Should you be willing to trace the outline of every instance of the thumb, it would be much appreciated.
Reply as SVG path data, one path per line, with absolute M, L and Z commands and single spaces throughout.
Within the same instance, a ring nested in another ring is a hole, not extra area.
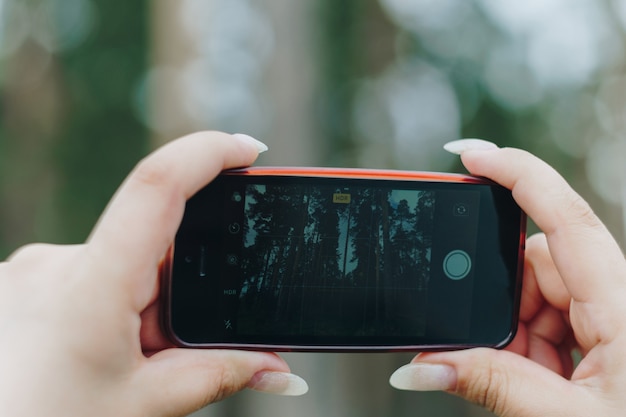
M 512 352 L 481 348 L 462 351 L 420 354 L 411 363 L 400 368 L 391 376 L 390 383 L 393 387 L 404 390 L 427 391 L 447 391 L 486 408 L 502 417 L 522 416 L 535 417 L 550 415 L 593 415 L 591 414 L 579 414 L 582 410 L 576 400 L 588 394 L 582 387 L 573 384 L 559 375 L 524 357 Z M 555 399 L 568 399 L 566 404 L 562 401 L 555 401 Z
M 259 391 L 276 394 L 295 396 L 304 394 L 308 389 L 306 382 L 299 377 L 290 373 L 288 365 L 277 355 L 270 353 L 221 350 L 200 350 L 175 348 L 162 351 L 147 359 L 142 375 L 138 380 L 141 390 L 128 390 L 132 392 L 142 392 L 146 395 L 143 399 L 154 416 L 180 416 L 189 414 L 211 403 L 216 402 L 247 387 Z

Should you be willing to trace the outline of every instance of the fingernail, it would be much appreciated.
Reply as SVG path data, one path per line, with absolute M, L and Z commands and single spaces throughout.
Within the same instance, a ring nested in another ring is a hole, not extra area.
M 400 368 L 393 373 L 389 381 L 390 385 L 397 389 L 419 391 L 444 391 L 453 389 L 456 385 L 457 377 L 456 370 L 452 367 L 447 365 L 435 364 L 418 363 L 406 365 Z
M 254 145 L 257 149 L 259 154 L 264 152 L 268 150 L 269 149 L 267 145 L 260 141 L 248 135 L 239 133 L 238 133 L 231 135 L 243 141 L 245 141 Z
M 459 155 L 466 151 L 475 150 L 491 150 L 499 148 L 497 145 L 491 142 L 480 139 L 471 139 L 464 139 L 452 141 L 447 143 L 443 146 L 445 150 L 451 153 Z
M 248 388 L 261 392 L 286 396 L 301 396 L 308 392 L 308 385 L 305 380 L 298 376 L 290 373 L 274 372 L 258 372 L 252 379 L 248 385 Z

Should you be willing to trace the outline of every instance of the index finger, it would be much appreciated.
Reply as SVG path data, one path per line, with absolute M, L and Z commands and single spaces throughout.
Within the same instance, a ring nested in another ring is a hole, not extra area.
M 574 300 L 584 302 L 601 302 L 609 300 L 616 293 L 616 289 L 626 287 L 626 262 L 618 245 L 610 233 L 588 205 L 552 167 L 529 153 L 518 149 L 506 148 L 463 152 L 462 161 L 469 171 L 476 175 L 487 177 L 512 190 L 515 200 L 545 233 L 553 260 L 567 288 Z
M 134 280 L 140 280 L 142 276 L 154 279 L 154 272 L 173 240 L 183 214 L 186 200 L 214 178 L 224 169 L 249 165 L 255 160 L 260 150 L 252 138 L 216 132 L 199 132 L 169 143 L 141 161 L 122 184 L 90 236 L 88 250 L 98 258 L 107 262 L 107 267 L 113 276 L 132 276 Z M 150 294 L 141 293 L 140 298 L 143 302 Z M 152 285 L 146 285 L 145 289 L 151 294 Z

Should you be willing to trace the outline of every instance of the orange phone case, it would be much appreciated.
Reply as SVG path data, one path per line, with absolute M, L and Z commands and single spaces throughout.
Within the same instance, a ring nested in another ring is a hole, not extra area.
M 482 184 L 493 184 L 493 182 L 484 178 L 461 174 L 433 172 L 381 169 L 342 168 L 320 167 L 296 167 L 278 166 L 276 167 L 249 167 L 224 171 L 221 175 L 241 175 L 264 176 L 293 176 L 368 179 L 389 180 L 422 181 L 463 183 Z

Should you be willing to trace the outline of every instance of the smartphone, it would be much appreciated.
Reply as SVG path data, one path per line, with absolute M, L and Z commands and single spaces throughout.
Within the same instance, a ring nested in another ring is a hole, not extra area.
M 510 191 L 486 179 L 463 175 L 403 171 L 321 168 L 258 168 L 225 171 L 188 201 L 177 236 L 161 268 L 162 288 L 162 325 L 165 333 L 177 346 L 285 351 L 416 351 L 456 349 L 481 346 L 501 348 L 513 339 L 518 321 L 526 224 L 526 216 L 513 199 Z

